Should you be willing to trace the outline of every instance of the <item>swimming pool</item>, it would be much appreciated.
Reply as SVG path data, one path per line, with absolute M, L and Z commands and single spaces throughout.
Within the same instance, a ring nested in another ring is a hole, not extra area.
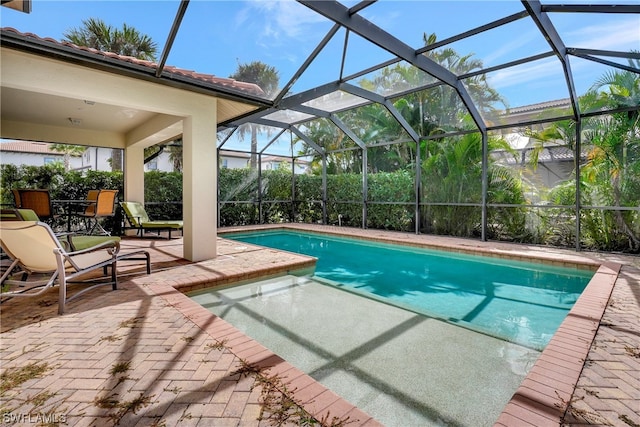
M 428 316 L 437 318 L 511 342 L 539 350 L 544 348 L 593 275 L 592 271 L 575 268 L 556 267 L 538 263 L 509 260 L 366 241 L 305 232 L 275 230 L 257 232 L 224 234 L 228 239 L 300 253 L 318 258 L 314 277 L 327 284 Z
M 334 392 L 388 427 L 492 426 L 539 356 L 540 352 L 385 303 L 318 282 L 313 277 L 288 275 L 242 284 L 199 290 L 187 294 L 196 302 L 225 320 Z

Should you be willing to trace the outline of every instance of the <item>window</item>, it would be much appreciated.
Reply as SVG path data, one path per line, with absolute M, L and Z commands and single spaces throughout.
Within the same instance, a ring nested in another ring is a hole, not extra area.
M 56 163 L 58 160 L 57 158 L 53 157 L 45 157 L 44 159 L 44 163 L 45 165 L 50 164 Z
M 222 163 L 221 167 L 224 168 L 228 168 L 228 159 L 224 158 L 222 159 Z
M 157 170 L 158 168 L 157 164 L 157 160 L 153 160 L 147 163 L 147 170 Z

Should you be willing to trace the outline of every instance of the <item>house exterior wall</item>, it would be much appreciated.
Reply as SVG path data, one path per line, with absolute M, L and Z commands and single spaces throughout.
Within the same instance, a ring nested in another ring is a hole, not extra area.
M 249 163 L 249 158 L 242 158 L 233 156 L 229 156 L 222 154 L 224 155 L 220 155 L 220 168 L 236 169 L 248 167 Z
M 83 169 L 99 171 L 111 171 L 112 169 L 109 159 L 111 158 L 111 153 L 112 149 L 108 148 L 88 147 L 85 151 L 82 156 L 82 167 Z
M 18 166 L 26 165 L 27 166 L 43 166 L 52 163 L 57 163 L 64 164 L 64 156 L 60 154 L 28 153 L 14 152 L 4 151 L 0 151 L 0 163 L 5 164 L 12 164 Z M 72 157 L 70 160 L 70 164 L 71 168 L 81 167 L 82 162 L 80 158 L 76 157 Z
M 166 152 L 162 152 L 160 155 L 151 161 L 145 164 L 144 168 L 145 172 L 152 171 L 156 170 L 166 172 L 171 172 L 175 171 L 174 168 L 173 163 L 170 158 L 170 153 Z
M 287 158 L 269 158 L 262 161 L 261 166 L 261 170 L 271 170 L 284 169 L 291 172 L 291 160 Z M 304 174 L 308 172 L 308 162 L 295 161 L 295 165 L 294 174 Z
M 0 140 L 0 163 L 5 164 L 12 164 L 16 166 L 43 166 L 47 164 L 56 163 L 64 164 L 64 153 L 50 149 L 50 144 L 42 142 L 28 141 L 14 141 Z M 81 167 L 82 161 L 79 156 L 71 156 L 69 160 L 71 169 Z
M 24 165 L 31 166 L 42 166 L 49 163 L 55 162 L 64 163 L 64 155 L 58 152 L 48 151 L 49 144 L 40 142 L 20 141 L 21 142 L 4 142 L 0 144 L 0 164 L 12 164 L 18 166 Z M 82 156 L 72 156 L 70 160 L 70 166 L 71 170 L 79 170 L 112 171 L 112 166 L 110 160 L 112 156 L 112 149 L 101 147 L 87 147 Z M 174 171 L 173 163 L 170 159 L 170 153 L 164 152 L 153 161 L 145 164 L 145 171 L 158 170 L 168 172 Z M 3 147 L 11 147 L 11 149 L 6 149 Z M 21 145 L 16 148 L 16 144 Z
M 100 171 L 112 171 L 112 166 L 110 160 L 112 156 L 112 149 L 108 148 L 94 147 L 89 147 L 82 156 L 83 160 L 82 168 Z M 144 167 L 145 172 L 156 170 L 167 172 L 173 172 L 174 168 L 169 153 L 163 152 L 153 160 L 145 164 Z

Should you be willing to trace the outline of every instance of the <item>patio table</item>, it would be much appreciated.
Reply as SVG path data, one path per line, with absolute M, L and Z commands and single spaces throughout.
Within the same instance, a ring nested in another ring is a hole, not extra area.
M 71 218 L 79 212 L 84 212 L 88 206 L 97 204 L 95 200 L 77 199 L 61 199 L 59 200 L 52 200 L 52 204 L 59 206 L 62 210 L 62 216 L 66 217 L 67 228 L 66 232 L 71 232 Z

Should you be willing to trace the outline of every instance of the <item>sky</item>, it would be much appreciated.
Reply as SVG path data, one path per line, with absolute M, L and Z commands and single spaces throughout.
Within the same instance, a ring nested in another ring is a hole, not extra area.
M 231 1 L 191 0 L 166 64 L 226 78 L 236 71 L 239 64 L 258 60 L 277 68 L 282 86 L 289 80 L 332 27 L 333 23 L 302 5 L 292 1 Z M 0 23 L 2 27 L 12 27 L 22 32 L 31 32 L 39 36 L 62 40 L 69 30 L 82 27 L 82 20 L 97 18 L 114 27 L 121 28 L 124 23 L 151 37 L 158 44 L 158 58 L 162 52 L 179 4 L 177 0 L 85 1 L 33 0 L 32 13 L 26 14 L 0 7 Z M 522 2 L 514 0 L 488 1 L 406 1 L 382 0 L 362 11 L 361 15 L 413 48 L 423 47 L 423 34 L 435 33 L 440 40 L 523 10 Z M 590 48 L 619 51 L 640 50 L 640 15 L 606 14 L 564 14 L 551 14 L 551 20 L 569 47 Z M 488 67 L 551 50 L 531 20 L 525 19 L 451 45 L 460 54 L 471 54 Z M 512 107 L 568 97 L 561 66 L 555 57 L 489 74 L 492 85 L 505 94 Z M 293 91 L 299 92 L 339 78 L 345 33 L 340 30 L 296 84 Z M 343 73 L 348 75 L 390 59 L 392 55 L 351 33 Z M 609 68 L 571 59 L 579 92 L 583 91 Z M 631 1 L 618 1 L 617 4 L 638 4 Z M 355 1 L 344 1 L 345 6 L 355 5 Z

